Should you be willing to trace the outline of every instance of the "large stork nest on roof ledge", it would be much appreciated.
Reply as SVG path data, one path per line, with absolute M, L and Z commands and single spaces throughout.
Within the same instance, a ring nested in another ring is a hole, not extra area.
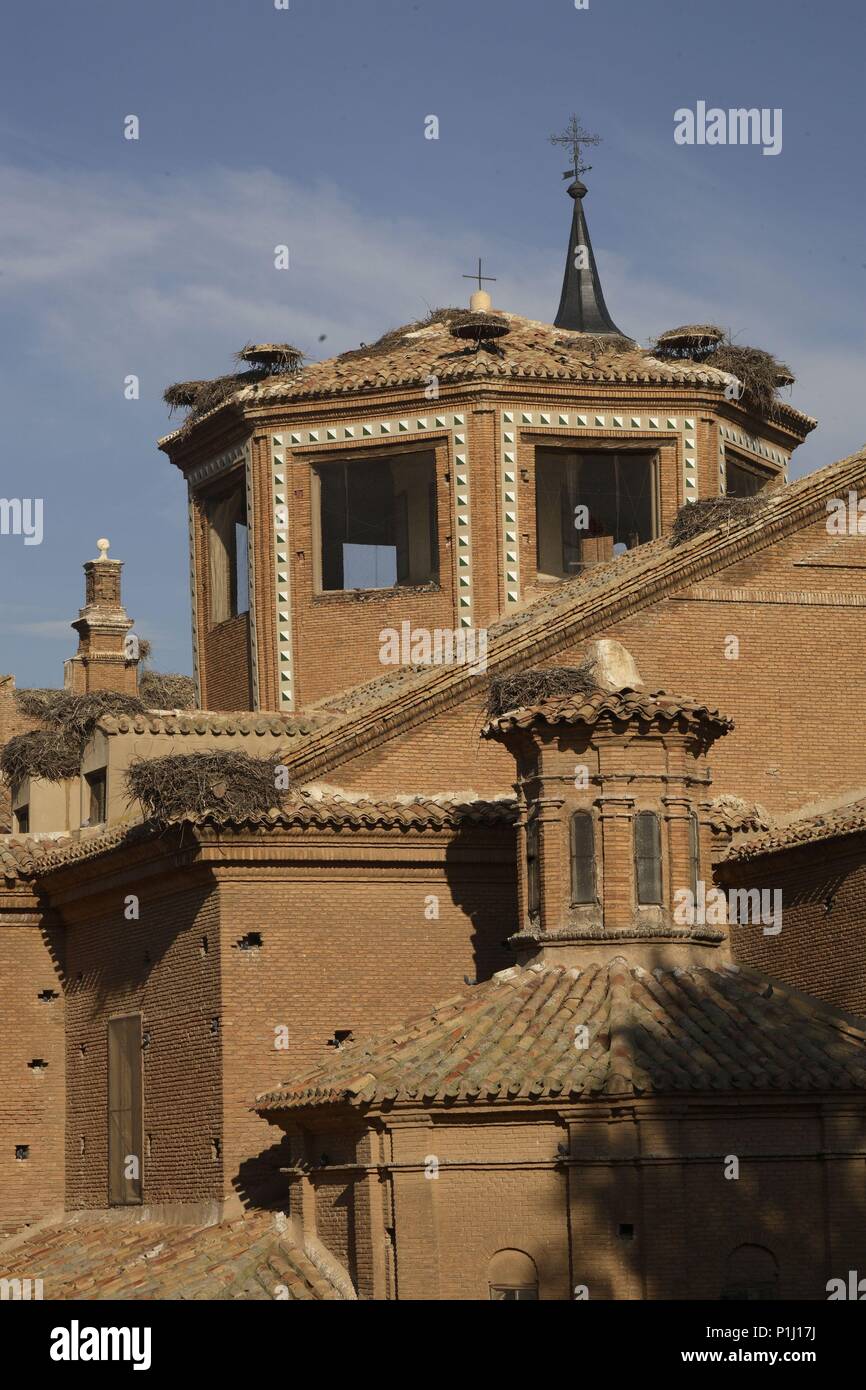
M 720 496 L 696 500 L 681 507 L 677 513 L 671 532 L 670 541 L 671 546 L 680 545 L 696 536 L 730 524 L 751 520 L 764 508 L 773 493 L 772 488 L 749 497 Z
M 15 692 L 15 701 L 19 712 L 29 718 L 41 721 L 44 727 L 20 734 L 9 740 L 0 752 L 0 772 L 12 786 L 29 777 L 55 782 L 77 775 L 83 750 L 99 718 L 106 714 L 143 714 L 146 708 L 138 698 L 108 691 L 75 695 L 59 689 L 27 689 Z
M 591 693 L 598 688 L 592 674 L 592 664 L 586 663 L 578 667 L 552 667 L 526 670 L 512 675 L 491 677 L 485 713 L 489 719 L 495 718 L 511 710 L 533 706 L 546 698 Z
M 740 399 L 763 415 L 772 418 L 778 415 L 779 407 L 778 391 L 793 384 L 795 377 L 788 366 L 769 352 L 752 346 L 735 344 L 720 328 L 711 324 L 696 324 L 669 330 L 659 336 L 649 349 L 655 357 L 667 360 L 690 360 L 726 373 L 735 378 L 739 384 L 739 392 L 732 398 Z
M 139 693 L 149 710 L 184 710 L 196 708 L 195 683 L 191 676 L 178 673 L 167 673 L 145 670 L 139 679 Z
M 239 365 L 247 368 L 209 380 L 193 380 L 167 386 L 162 397 L 171 412 L 177 409 L 189 409 L 189 414 L 180 427 L 179 434 L 188 431 L 196 421 L 217 408 L 243 387 L 257 384 L 274 376 L 296 375 L 303 365 L 304 355 L 302 351 L 290 344 L 247 344 L 234 358 Z
M 164 824 L 187 815 L 217 814 L 228 819 L 241 820 L 252 814 L 263 814 L 282 803 L 282 793 L 276 790 L 277 770 L 282 760 L 278 753 L 267 758 L 255 757 L 242 751 L 221 750 L 186 754 L 173 753 L 157 759 L 140 759 L 130 764 L 126 774 L 126 784 L 130 802 L 138 800 L 147 818 Z

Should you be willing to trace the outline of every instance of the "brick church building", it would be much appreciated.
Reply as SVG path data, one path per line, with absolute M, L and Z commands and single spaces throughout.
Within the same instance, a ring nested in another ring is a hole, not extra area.
M 866 1262 L 866 750 L 851 714 L 866 700 L 866 520 L 858 529 L 866 450 L 788 482 L 792 454 L 816 424 L 779 395 L 791 373 L 767 353 L 730 344 L 712 324 L 670 329 L 644 349 L 616 326 L 603 299 L 577 171 L 561 303 L 552 323 L 514 315 L 478 287 L 468 310 L 446 309 L 328 361 L 308 362 L 286 344 L 247 347 L 235 374 L 171 387 L 166 398 L 188 414 L 159 447 L 188 483 L 194 697 L 187 708 L 155 707 L 107 540 L 90 562 L 63 692 L 26 692 L 0 677 L 0 829 L 0 1275 L 42 1281 L 46 1298 L 551 1299 L 827 1298 L 828 1283 Z

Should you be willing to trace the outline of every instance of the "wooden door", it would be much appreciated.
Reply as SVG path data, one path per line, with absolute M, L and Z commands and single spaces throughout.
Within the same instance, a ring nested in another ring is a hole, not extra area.
M 140 1203 L 142 1199 L 142 1040 L 141 1015 L 136 1014 L 108 1020 L 108 1039 L 109 1205 L 123 1205 Z

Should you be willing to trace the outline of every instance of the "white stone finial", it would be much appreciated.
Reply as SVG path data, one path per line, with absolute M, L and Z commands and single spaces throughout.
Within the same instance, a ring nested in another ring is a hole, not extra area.
M 492 307 L 492 302 L 490 294 L 483 290 L 477 290 L 472 295 L 470 299 L 470 310 L 473 312 L 489 312 Z
M 110 545 L 110 541 L 105 538 L 100 538 L 97 542 L 97 547 L 99 552 L 98 559 L 105 560 L 108 558 L 108 552 Z

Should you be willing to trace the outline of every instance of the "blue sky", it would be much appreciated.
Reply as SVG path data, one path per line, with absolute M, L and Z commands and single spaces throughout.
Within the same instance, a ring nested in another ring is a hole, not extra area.
M 618 325 L 642 341 L 682 321 L 711 320 L 789 360 L 798 377 L 792 400 L 821 421 L 799 456 L 795 475 L 850 453 L 866 442 L 866 247 L 863 237 L 866 13 L 861 0 L 727 0 L 594 0 L 581 12 L 569 0 L 292 0 L 287 11 L 268 0 L 44 1 L 7 17 L 0 63 L 0 410 L 0 496 L 44 498 L 44 541 L 37 547 L 0 535 L 0 672 L 14 672 L 19 686 L 60 684 L 83 588 L 81 565 L 104 534 L 125 564 L 125 599 L 139 633 L 153 639 L 159 669 L 190 670 L 184 490 L 155 441 L 171 427 L 160 395 L 168 382 L 225 372 L 246 340 L 294 341 L 315 357 L 328 356 L 439 306 L 464 302 L 469 284 L 460 277 L 483 254 L 498 306 L 549 320 L 557 306 L 570 213 L 560 152 L 546 143 L 574 109 L 605 141 L 593 154 L 586 207 L 609 307 Z M 783 149 L 775 158 L 754 147 L 676 146 L 673 111 L 697 103 L 783 109 Z M 274 270 L 273 247 L 290 245 L 291 270 Z M 140 140 L 123 140 L 124 116 L 139 116 Z M 440 120 L 440 140 L 424 140 L 424 119 L 434 113 Z M 140 400 L 124 400 L 124 377 L 140 376 Z

